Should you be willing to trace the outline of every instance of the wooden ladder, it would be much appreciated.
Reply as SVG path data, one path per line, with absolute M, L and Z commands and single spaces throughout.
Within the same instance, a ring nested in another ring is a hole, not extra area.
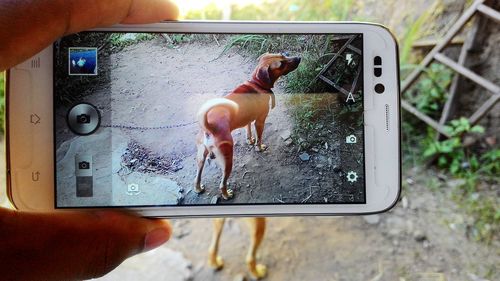
M 467 56 L 468 51 L 474 40 L 478 31 L 478 26 L 477 22 L 468 34 L 460 53 L 458 62 L 456 62 L 445 55 L 442 52 L 460 31 L 471 19 L 475 15 L 479 13 L 500 23 L 500 13 L 494 9 L 486 5 L 484 0 L 476 0 L 461 16 L 434 48 L 427 54 L 423 60 L 415 70 L 411 72 L 402 84 L 401 92 L 405 92 L 414 84 L 425 69 L 435 60 L 445 65 L 456 72 L 451 84 L 448 96 L 439 121 L 433 119 L 420 111 L 405 100 L 401 101 L 402 107 L 446 137 L 450 137 L 444 126 L 447 121 L 454 104 L 459 80 L 459 74 L 474 82 L 492 93 L 491 97 L 485 102 L 468 118 L 469 122 L 473 125 L 480 121 L 496 104 L 500 98 L 500 87 L 492 82 L 482 77 L 464 66 Z

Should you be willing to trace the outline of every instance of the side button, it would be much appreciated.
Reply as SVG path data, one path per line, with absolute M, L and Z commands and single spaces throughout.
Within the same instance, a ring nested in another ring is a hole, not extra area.
M 382 68 L 378 67 L 374 68 L 374 73 L 375 77 L 381 77 L 382 75 Z

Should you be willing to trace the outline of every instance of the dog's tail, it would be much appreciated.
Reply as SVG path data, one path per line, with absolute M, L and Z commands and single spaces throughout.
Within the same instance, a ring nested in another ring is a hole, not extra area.
M 208 101 L 204 103 L 198 112 L 197 117 L 199 123 L 205 131 L 212 131 L 212 129 L 210 125 L 207 120 L 207 115 L 210 110 L 216 107 L 223 107 L 228 109 L 231 113 L 231 115 L 234 115 L 238 109 L 238 104 L 231 100 L 224 98 L 216 98 Z

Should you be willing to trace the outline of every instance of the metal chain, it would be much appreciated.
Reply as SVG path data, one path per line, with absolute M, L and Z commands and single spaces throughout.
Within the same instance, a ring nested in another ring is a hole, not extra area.
M 170 125 L 163 126 L 149 127 L 134 126 L 126 125 L 110 125 L 106 124 L 104 125 L 100 125 L 100 127 L 111 128 L 116 128 L 134 130 L 153 130 L 166 129 L 170 129 L 184 127 L 198 123 L 198 121 L 194 121 L 194 122 Z

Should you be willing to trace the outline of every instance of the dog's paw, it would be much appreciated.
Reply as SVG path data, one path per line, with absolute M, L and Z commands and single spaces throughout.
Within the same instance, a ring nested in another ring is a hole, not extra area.
M 249 145 L 254 145 L 256 141 L 255 138 L 251 137 L 252 138 L 247 138 L 246 143 Z
M 202 183 L 199 187 L 195 187 L 194 191 L 196 192 L 194 193 L 200 194 L 204 192 L 205 191 L 205 187 Z
M 252 279 L 257 280 L 261 279 L 266 277 L 267 273 L 267 268 L 265 265 L 261 264 L 257 264 L 254 270 L 251 271 L 251 273 Z
M 218 256 L 214 259 L 209 259 L 208 264 L 215 270 L 221 270 L 223 268 L 224 264 L 224 260 L 219 256 Z
M 222 193 L 222 197 L 226 200 L 230 200 L 229 199 L 233 198 L 234 194 L 233 190 L 231 189 L 227 189 L 226 193 L 225 195 L 223 191 Z
M 267 150 L 268 146 L 264 144 L 259 144 L 261 145 L 256 145 L 255 150 L 259 152 L 265 152 L 263 151 Z

